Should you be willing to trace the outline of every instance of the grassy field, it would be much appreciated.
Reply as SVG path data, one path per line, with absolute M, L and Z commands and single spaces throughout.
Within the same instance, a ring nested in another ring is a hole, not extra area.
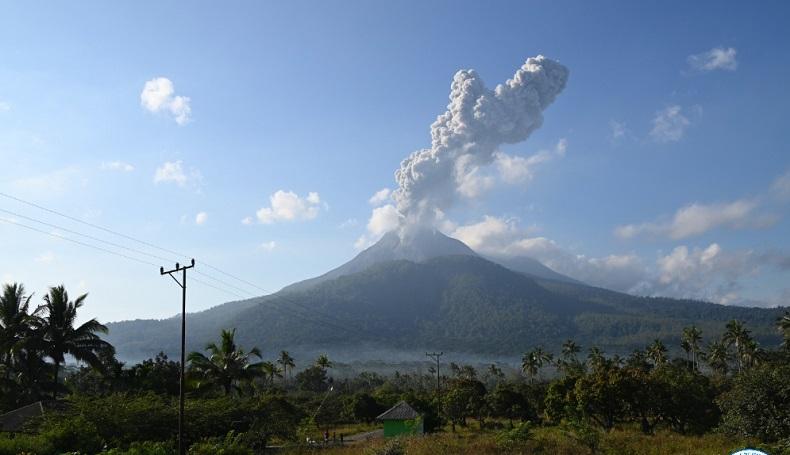
M 685 436 L 668 432 L 660 432 L 654 435 L 645 435 L 630 429 L 621 429 L 599 434 L 598 448 L 594 451 L 567 432 L 557 427 L 535 428 L 528 441 L 508 446 L 497 444 L 496 432 L 480 432 L 474 427 L 468 427 L 455 433 L 444 432 L 416 437 L 401 438 L 399 443 L 404 451 L 396 451 L 392 441 L 377 440 L 346 447 L 325 449 L 320 452 L 327 455 L 346 455 L 357 454 L 380 455 L 430 455 L 443 454 L 466 455 L 521 454 L 541 454 L 564 455 L 589 454 L 644 455 L 690 454 L 699 455 L 718 455 L 727 454 L 750 445 L 750 441 L 737 441 L 722 435 L 712 434 L 701 436 Z M 286 454 L 292 455 L 313 453 L 314 449 L 293 449 Z

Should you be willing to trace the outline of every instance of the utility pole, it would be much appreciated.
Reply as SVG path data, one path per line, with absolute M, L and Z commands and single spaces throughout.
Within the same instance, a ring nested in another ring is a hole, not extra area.
M 160 267 L 160 275 L 168 275 L 181 287 L 182 291 L 181 345 L 180 379 L 179 388 L 179 406 L 178 429 L 178 449 L 179 455 L 186 455 L 186 447 L 184 443 L 184 404 L 185 382 L 185 348 L 186 300 L 187 278 L 187 269 L 195 267 L 195 261 L 193 257 L 189 266 L 181 266 L 176 262 L 175 268 L 165 272 L 164 267 Z M 173 274 L 182 271 L 182 278 L 180 282 Z
M 435 360 L 436 364 L 437 381 L 437 385 L 436 389 L 438 394 L 440 390 L 440 374 L 439 370 L 440 366 L 440 357 L 445 353 L 441 352 L 434 352 L 430 353 L 426 352 L 426 356 L 427 356 Z

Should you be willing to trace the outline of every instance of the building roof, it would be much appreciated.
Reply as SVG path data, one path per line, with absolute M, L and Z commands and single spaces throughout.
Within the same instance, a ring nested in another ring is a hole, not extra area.
M 0 416 L 0 431 L 7 432 L 16 432 L 21 431 L 28 420 L 34 417 L 42 416 L 44 412 L 43 403 L 39 401 L 8 412 Z
M 418 418 L 419 414 L 407 403 L 405 401 L 401 401 L 377 417 L 377 420 L 412 420 Z

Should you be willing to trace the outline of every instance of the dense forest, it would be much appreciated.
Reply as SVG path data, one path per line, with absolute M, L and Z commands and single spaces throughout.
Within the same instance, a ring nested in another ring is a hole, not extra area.
M 724 322 L 715 336 L 692 324 L 677 333 L 680 356 L 672 356 L 673 349 L 658 338 L 626 355 L 606 353 L 601 347 L 568 339 L 555 346 L 544 345 L 526 350 L 517 373 L 495 363 L 485 366 L 442 363 L 439 371 L 401 372 L 385 376 L 365 371 L 350 377 L 334 377 L 335 363 L 325 354 L 310 362 L 298 361 L 287 351 L 239 345 L 237 329 L 227 328 L 217 333 L 214 341 L 188 355 L 186 439 L 191 454 L 259 454 L 274 446 L 289 453 L 311 453 L 320 449 L 332 453 L 410 454 L 433 453 L 442 446 L 449 453 L 670 453 L 675 450 L 714 454 L 748 445 L 764 447 L 773 454 L 790 453 L 790 313 L 786 312 L 774 320 L 770 329 L 784 340 L 780 348 L 763 348 L 748 325 L 737 319 Z M 116 360 L 113 346 L 98 336 L 108 329 L 95 319 L 77 325 L 78 313 L 88 298 L 84 294 L 73 300 L 62 286 L 50 288 L 37 306 L 21 284 L 4 285 L 0 305 L 0 399 L 5 433 L 0 434 L 0 454 L 36 453 L 175 454 L 179 365 L 163 354 L 130 366 Z M 428 436 L 385 441 L 338 443 L 343 437 L 375 428 L 375 416 L 402 399 L 420 412 Z M 45 412 L 9 432 L 7 418 L 14 409 L 40 401 Z M 79 366 L 64 366 L 72 358 Z
M 738 319 L 749 325 L 759 342 L 768 346 L 778 346 L 780 338 L 773 328 L 774 321 L 785 310 L 727 306 L 698 301 L 633 296 L 577 283 L 539 278 L 514 271 L 477 256 L 456 255 L 431 258 L 423 262 L 400 260 L 376 263 L 364 270 L 255 299 L 230 303 L 188 316 L 188 345 L 198 350 L 224 328 L 237 327 L 239 340 L 246 345 L 264 345 L 278 350 L 287 349 L 296 353 L 313 353 L 317 349 L 339 355 L 352 352 L 365 361 L 365 349 L 375 353 L 384 350 L 422 353 L 426 349 L 478 354 L 491 358 L 518 357 L 524 350 L 542 344 L 556 354 L 561 343 L 569 337 L 585 345 L 597 345 L 612 353 L 625 354 L 658 338 L 676 350 L 682 328 L 697 325 L 710 336 L 719 336 L 727 320 Z M 160 321 L 142 320 L 113 323 L 106 339 L 116 346 L 120 357 L 138 360 L 150 357 L 162 350 L 172 355 L 178 352 L 178 338 L 171 335 L 179 328 L 180 317 Z

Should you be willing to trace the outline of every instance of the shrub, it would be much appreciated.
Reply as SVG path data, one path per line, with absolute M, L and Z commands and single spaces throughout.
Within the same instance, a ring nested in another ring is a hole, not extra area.
M 231 431 L 223 438 L 209 438 L 192 445 L 189 449 L 189 455 L 253 455 L 253 451 L 242 442 L 242 435 L 238 435 Z
M 373 448 L 367 451 L 366 450 L 366 455 L 405 455 L 405 450 L 400 440 L 394 439 L 385 444 L 383 447 L 377 448 Z
M 96 425 L 81 416 L 74 417 L 60 420 L 48 423 L 44 431 L 42 431 L 41 436 L 46 441 L 59 453 L 68 452 L 97 453 L 101 451 L 104 444 L 102 439 L 99 434 Z
M 515 448 L 523 445 L 532 439 L 532 430 L 530 422 L 520 422 L 511 429 L 498 432 L 495 438 L 497 446 L 504 450 L 512 450 Z

